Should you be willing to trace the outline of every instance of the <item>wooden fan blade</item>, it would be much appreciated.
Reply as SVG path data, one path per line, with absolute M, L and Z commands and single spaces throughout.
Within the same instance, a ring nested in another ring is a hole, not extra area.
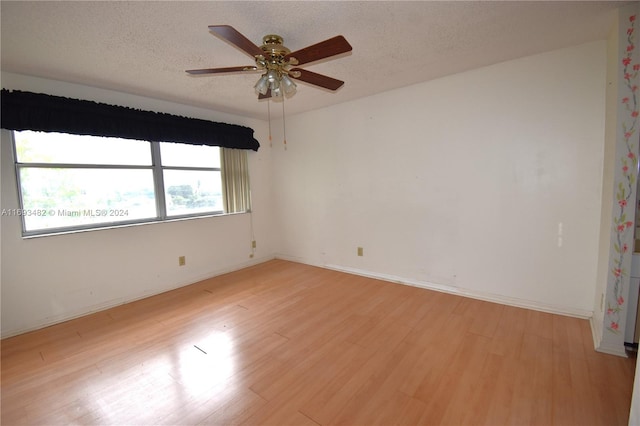
M 303 69 L 297 68 L 293 68 L 289 74 L 290 77 L 301 81 L 328 89 L 334 91 L 341 87 L 344 83 L 343 81 L 339 80 L 320 74 Z M 297 78 L 292 74 L 298 74 L 296 73 L 301 73 Z
M 259 100 L 264 99 L 270 98 L 271 96 L 271 91 L 272 90 L 268 89 L 266 94 L 265 95 L 259 94 L 258 97 Z
M 210 31 L 230 42 L 248 54 L 253 57 L 260 55 L 264 55 L 264 51 L 231 26 L 227 25 L 212 25 L 208 27 Z
M 237 72 L 256 71 L 258 67 L 252 66 L 239 66 L 235 67 L 215 68 L 186 70 L 187 73 L 194 75 L 206 74 L 229 73 Z
M 300 65 L 329 57 L 351 51 L 352 47 L 343 36 L 340 35 L 332 38 L 288 54 L 284 58 L 285 60 L 294 58 L 298 61 L 296 65 Z

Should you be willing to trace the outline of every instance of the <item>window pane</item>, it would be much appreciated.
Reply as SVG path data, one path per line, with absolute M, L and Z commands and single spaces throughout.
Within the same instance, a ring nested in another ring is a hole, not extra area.
M 167 211 L 168 216 L 184 215 L 205 212 L 219 212 L 223 211 L 221 184 L 221 177 L 219 171 L 196 171 L 174 170 L 164 170 L 164 182 Z
M 59 169 L 20 167 L 20 181 L 24 211 L 25 229 L 30 231 L 43 229 L 129 221 L 157 217 L 156 210 L 152 170 L 102 169 Z
M 14 132 L 17 160 L 21 163 L 46 163 L 79 164 L 118 165 L 139 165 L 148 166 L 152 164 L 150 142 L 124 139 L 57 133 L 26 131 Z
M 220 160 L 219 147 L 173 143 L 160 143 L 161 157 L 162 166 L 185 167 L 199 167 L 220 168 Z

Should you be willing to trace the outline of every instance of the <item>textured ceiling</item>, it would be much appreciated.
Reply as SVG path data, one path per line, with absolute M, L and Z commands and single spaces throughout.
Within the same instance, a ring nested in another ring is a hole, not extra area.
M 300 83 L 296 94 L 286 101 L 287 114 L 294 114 L 471 69 L 533 54 L 606 38 L 615 18 L 615 9 L 624 2 L 398 2 L 307 1 L 303 2 L 141 2 L 61 2 L 1 1 L 1 70 L 120 91 L 252 117 L 266 119 L 267 101 L 258 101 L 253 88 L 260 74 L 225 74 L 214 76 L 188 76 L 185 69 L 253 65 L 253 60 L 235 47 L 209 33 L 208 25 L 228 23 L 259 46 L 264 35 L 274 33 L 284 37 L 284 44 L 293 51 L 337 35 L 344 35 L 353 47 L 352 52 L 331 60 L 305 65 L 306 69 L 346 81 L 345 85 L 335 93 Z

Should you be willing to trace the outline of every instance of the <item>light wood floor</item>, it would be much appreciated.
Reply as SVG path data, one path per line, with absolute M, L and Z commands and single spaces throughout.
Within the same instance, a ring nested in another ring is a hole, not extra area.
M 103 312 L 1 341 L 1 420 L 3 425 L 24 424 L 164 424 L 327 425 L 411 424 L 627 425 L 635 361 L 594 352 L 588 321 L 509 307 L 276 260 Z

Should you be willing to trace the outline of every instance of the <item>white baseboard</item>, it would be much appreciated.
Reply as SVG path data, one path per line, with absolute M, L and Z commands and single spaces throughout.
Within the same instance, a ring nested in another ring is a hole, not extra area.
M 334 264 L 320 265 L 307 262 L 303 259 L 279 254 L 276 258 L 305 264 L 371 278 L 437 291 L 505 305 L 534 310 L 538 311 L 584 319 L 590 319 L 593 315 L 593 311 L 546 304 L 534 301 L 481 292 L 423 281 L 419 281 L 391 275 L 378 273 Z
M 2 330 L 0 338 L 6 338 L 29 332 L 98 312 L 128 303 L 157 295 L 221 275 L 232 272 L 262 263 L 274 259 L 275 255 L 258 258 L 253 258 L 245 262 L 241 262 L 227 267 L 222 268 L 203 274 L 190 277 L 187 280 L 174 283 L 172 285 L 152 291 L 146 291 L 131 297 L 114 299 L 101 303 L 85 307 L 84 309 L 74 312 L 69 312 L 45 318 L 28 327 L 9 330 Z
M 622 357 L 627 358 L 628 356 L 624 348 L 615 347 L 608 347 L 604 346 L 600 346 L 595 348 L 596 351 L 602 353 L 619 356 Z

